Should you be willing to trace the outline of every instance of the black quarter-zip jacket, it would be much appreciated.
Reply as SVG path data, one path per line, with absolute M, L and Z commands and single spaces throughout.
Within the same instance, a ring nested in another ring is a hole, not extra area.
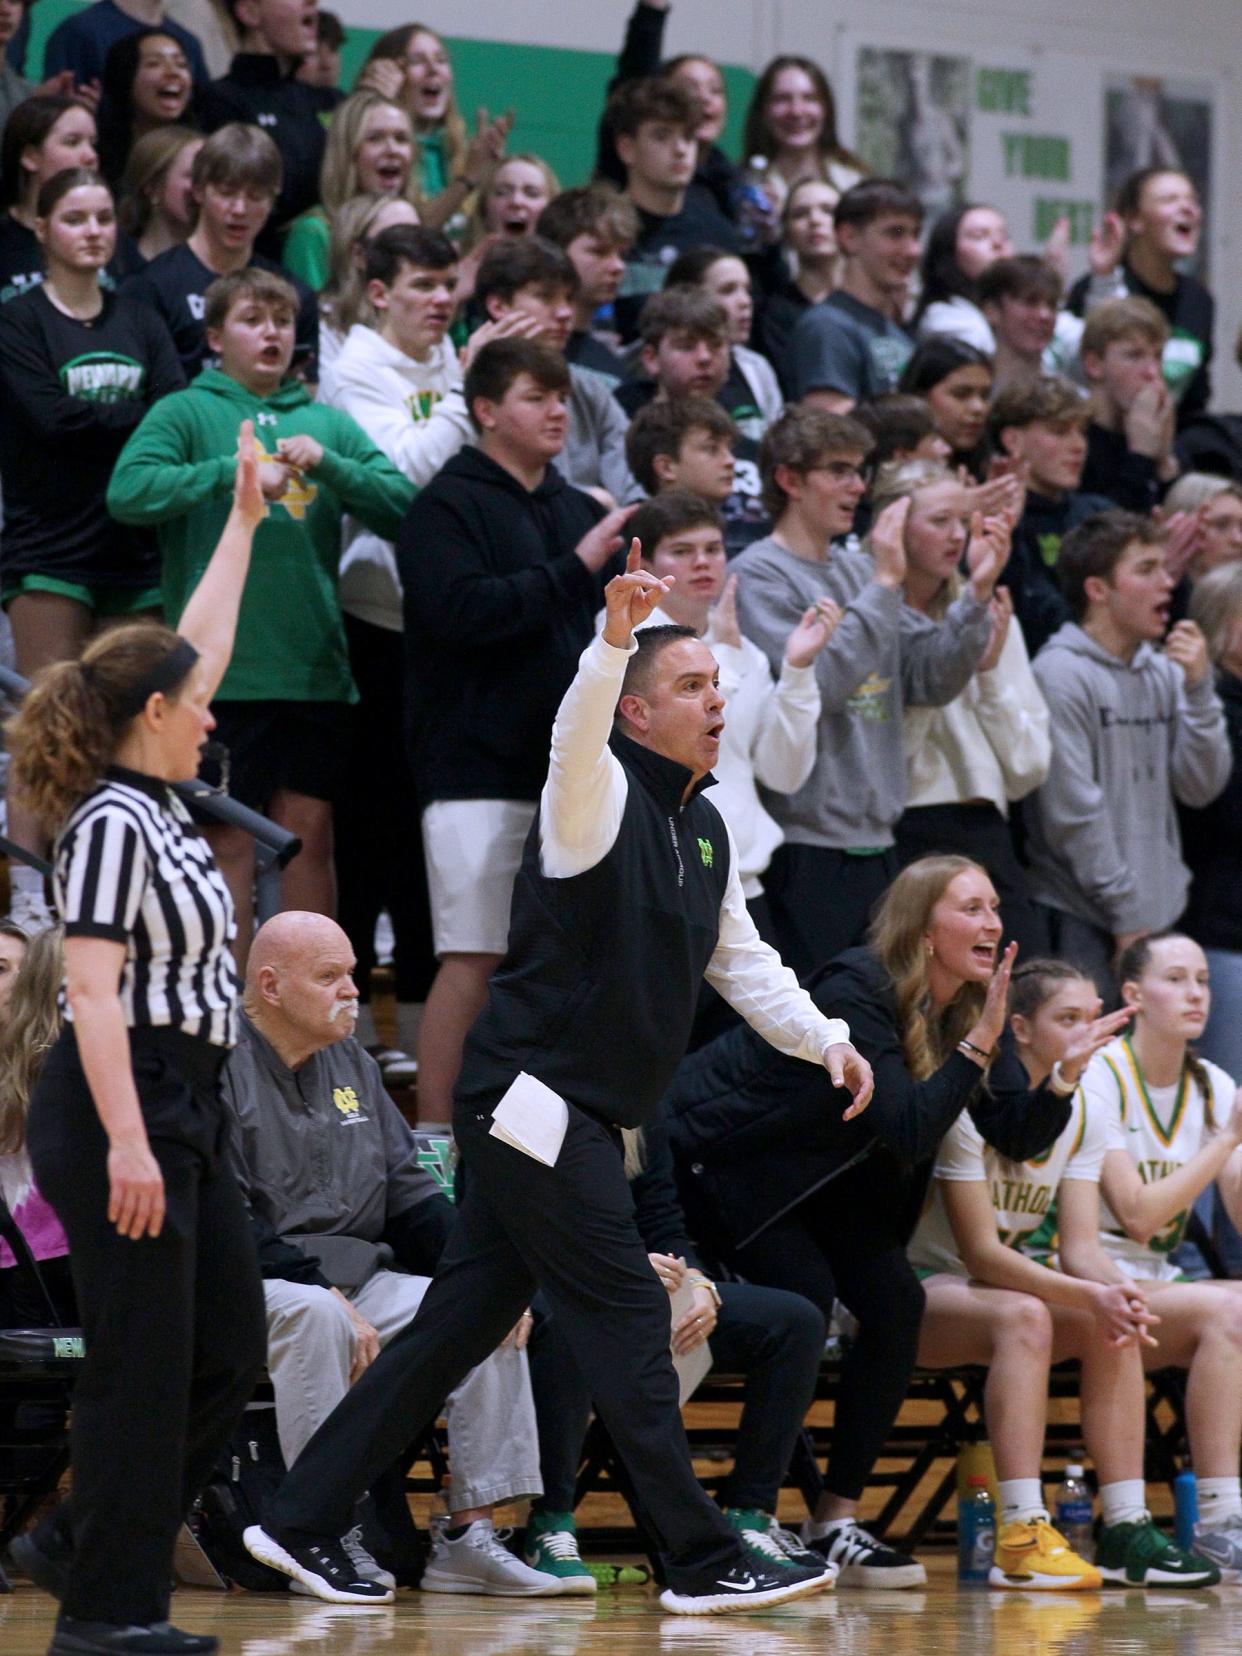
M 618 836 L 607 854 L 591 868 L 570 878 L 550 878 L 541 871 L 538 814 L 528 837 L 514 892 L 508 953 L 491 982 L 487 1005 L 468 1037 L 457 1095 L 459 1103 L 493 1102 L 524 1069 L 579 1108 L 612 1126 L 639 1127 L 653 1114 L 686 1048 L 700 984 L 718 942 L 720 915 L 730 868 L 729 838 L 722 817 L 702 792 L 714 779 L 703 777 L 686 803 L 681 801 L 691 772 L 614 731 L 609 746 L 627 773 L 628 789 Z

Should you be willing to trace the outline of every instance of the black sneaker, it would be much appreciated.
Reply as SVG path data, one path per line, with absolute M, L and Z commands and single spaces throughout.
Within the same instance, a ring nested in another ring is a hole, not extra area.
M 303 1585 L 315 1596 L 328 1602 L 350 1604 L 380 1604 L 392 1602 L 394 1595 L 392 1589 L 361 1577 L 341 1542 L 326 1538 L 296 1540 L 286 1536 L 284 1543 L 256 1524 L 245 1529 L 242 1541 L 251 1556 Z
M 789 1562 L 770 1566 L 760 1563 L 754 1555 L 748 1555 L 745 1560 L 722 1570 L 707 1571 L 684 1586 L 664 1588 L 659 1597 L 660 1605 L 670 1613 L 688 1615 L 744 1613 L 777 1605 L 821 1591 L 831 1584 L 831 1576 L 820 1566 L 807 1569 Z
M 58 1601 L 64 1597 L 73 1549 L 60 1530 L 46 1520 L 33 1531 L 18 1535 L 8 1544 L 7 1559 L 13 1567 Z
M 851 1519 L 835 1524 L 823 1538 L 809 1536 L 805 1525 L 801 1536 L 805 1545 L 839 1567 L 838 1585 L 844 1587 L 875 1588 L 910 1588 L 927 1584 L 925 1567 L 912 1557 L 879 1541 Z
M 63 1614 L 58 1618 L 47 1656 L 210 1656 L 219 1649 L 219 1640 L 214 1636 L 187 1633 L 167 1622 L 126 1625 L 67 1617 Z

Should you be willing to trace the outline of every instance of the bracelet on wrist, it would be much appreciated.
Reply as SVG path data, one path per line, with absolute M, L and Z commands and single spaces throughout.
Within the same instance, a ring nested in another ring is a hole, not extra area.
M 1048 1088 L 1058 1097 L 1069 1097 L 1076 1091 L 1078 1084 L 1078 1079 L 1072 1079 L 1065 1075 L 1059 1059 L 1053 1066 L 1047 1081 Z
M 721 1308 L 721 1299 L 718 1288 L 712 1280 L 701 1274 L 687 1276 L 686 1281 L 690 1287 L 701 1287 L 707 1290 L 717 1310 Z
M 980 1047 L 964 1036 L 957 1045 L 961 1048 L 985 1062 L 990 1060 L 992 1053 Z

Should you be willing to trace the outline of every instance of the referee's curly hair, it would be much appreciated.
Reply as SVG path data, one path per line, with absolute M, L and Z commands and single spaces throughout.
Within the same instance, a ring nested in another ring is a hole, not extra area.
M 111 629 L 87 645 L 80 658 L 55 662 L 40 670 L 20 707 L 5 725 L 5 738 L 11 757 L 11 779 L 16 802 L 31 812 L 50 835 L 57 833 L 75 804 L 100 780 L 132 718 L 132 693 L 182 641 L 175 632 L 158 622 L 141 620 Z

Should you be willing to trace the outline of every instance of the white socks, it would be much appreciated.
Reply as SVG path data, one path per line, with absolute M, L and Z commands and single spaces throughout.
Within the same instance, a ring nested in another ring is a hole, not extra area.
M 1037 1477 L 997 1481 L 1001 1506 L 1000 1519 L 1002 1523 L 1019 1522 L 1030 1522 L 1037 1518 L 1047 1520 L 1049 1515 L 1044 1502 L 1041 1480 Z
M 1141 1478 L 1100 1485 L 1099 1489 L 1102 1511 L 1102 1522 L 1106 1526 L 1139 1521 L 1147 1516 L 1145 1484 Z
M 856 1519 L 853 1515 L 826 1521 L 820 1521 L 810 1517 L 803 1522 L 801 1532 L 803 1541 L 821 1540 L 832 1532 L 856 1524 Z
M 1225 1477 L 1211 1478 L 1195 1476 L 1199 1513 L 1199 1525 L 1205 1529 L 1211 1529 L 1231 1516 L 1242 1516 L 1242 1480 L 1238 1477 Z

